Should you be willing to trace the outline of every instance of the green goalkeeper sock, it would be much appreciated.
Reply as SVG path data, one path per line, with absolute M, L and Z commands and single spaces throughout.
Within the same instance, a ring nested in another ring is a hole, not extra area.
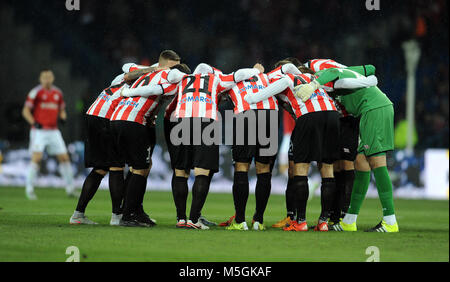
M 356 215 L 359 214 L 360 209 L 365 198 L 370 182 L 370 178 L 371 172 L 369 171 L 357 171 L 356 169 L 355 173 L 355 177 L 353 185 L 353 189 L 352 191 L 350 205 L 347 213 Z
M 392 183 L 386 166 L 382 166 L 384 167 L 379 167 L 373 170 L 374 175 L 379 196 L 383 210 L 383 216 L 387 216 L 395 214 L 394 210 L 393 193 Z

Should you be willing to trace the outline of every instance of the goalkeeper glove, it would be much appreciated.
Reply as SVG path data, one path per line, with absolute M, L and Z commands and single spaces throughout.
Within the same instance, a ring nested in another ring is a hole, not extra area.
M 312 95 L 316 90 L 320 88 L 321 85 L 315 80 L 314 80 L 308 84 L 303 84 L 299 85 L 294 88 L 294 95 L 299 98 L 304 102 L 306 102 Z

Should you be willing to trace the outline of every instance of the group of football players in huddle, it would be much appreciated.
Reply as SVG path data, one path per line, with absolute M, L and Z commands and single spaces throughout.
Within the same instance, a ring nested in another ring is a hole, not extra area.
M 370 183 L 371 172 L 373 172 L 383 209 L 383 220 L 369 231 L 384 232 L 399 232 L 394 212 L 391 183 L 386 166 L 386 152 L 393 149 L 393 104 L 379 88 L 374 65 L 348 67 L 329 59 L 314 59 L 302 64 L 295 58 L 282 59 L 268 72 L 259 62 L 251 68 L 243 68 L 227 74 L 205 63 L 200 64 L 192 71 L 173 50 L 166 50 L 161 53 L 157 64 L 150 67 L 133 64 L 125 64 L 120 75 L 99 95 L 86 113 L 85 163 L 92 170 L 84 182 L 76 209 L 70 220 L 70 224 L 97 224 L 85 216 L 85 209 L 97 190 L 104 176 L 109 172 L 109 189 L 112 201 L 111 225 L 152 227 L 157 223 L 144 210 L 143 202 L 149 173 L 152 165 L 151 159 L 156 140 L 155 123 L 158 112 L 164 107 L 164 132 L 172 169 L 171 187 L 176 210 L 177 228 L 196 229 L 208 229 L 215 224 L 207 220 L 201 213 L 208 194 L 212 178 L 219 169 L 219 149 L 221 138 L 213 128 L 222 122 L 219 106 L 225 99 L 232 102 L 234 108 L 232 156 L 234 165 L 234 176 L 232 189 L 235 213 L 229 220 L 220 224 L 230 230 L 265 230 L 264 213 L 270 196 L 272 171 L 278 152 L 269 150 L 272 144 L 262 141 L 271 139 L 258 138 L 251 142 L 251 136 L 267 135 L 274 122 L 278 127 L 278 111 L 285 110 L 296 121 L 291 136 L 289 155 L 289 178 L 286 190 L 286 217 L 271 226 L 288 231 L 306 231 L 311 228 L 316 231 L 356 231 L 356 219 Z M 306 211 L 309 194 L 308 177 L 310 164 L 316 162 L 322 178 L 321 189 L 321 212 L 315 227 L 307 226 Z M 256 206 L 250 227 L 246 224 L 245 213 L 249 192 L 248 171 L 254 160 L 257 180 L 255 190 Z M 195 178 L 192 188 L 192 201 L 188 217 L 186 213 L 188 193 L 188 179 L 193 169 Z M 125 166 L 129 168 L 125 177 Z

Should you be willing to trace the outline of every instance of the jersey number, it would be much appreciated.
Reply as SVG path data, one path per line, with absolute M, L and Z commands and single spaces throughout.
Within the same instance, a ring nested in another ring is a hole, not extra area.
M 211 96 L 211 92 L 209 90 L 209 76 L 199 76 L 200 82 L 201 85 L 201 80 L 203 80 L 203 88 L 200 88 L 196 89 L 195 87 L 190 87 L 193 85 L 197 78 L 197 76 L 188 76 L 184 79 L 188 79 L 188 81 L 186 85 L 183 90 L 182 94 L 193 93 L 197 91 L 198 90 L 199 93 L 203 93 L 208 95 Z

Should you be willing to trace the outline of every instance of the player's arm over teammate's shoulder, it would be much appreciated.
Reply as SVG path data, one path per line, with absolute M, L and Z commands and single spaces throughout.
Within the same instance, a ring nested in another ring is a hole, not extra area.
M 262 101 L 280 93 L 287 89 L 288 87 L 292 88 L 294 87 L 293 82 L 287 75 L 289 74 L 296 75 L 302 75 L 302 73 L 297 66 L 287 61 L 279 61 L 283 64 L 273 70 L 269 72 L 268 76 L 271 82 L 269 86 L 262 90 L 257 93 L 251 93 L 247 94 L 244 98 L 249 104 L 254 104 Z
M 145 97 L 161 95 L 167 94 L 168 95 L 175 94 L 175 89 L 177 88 L 177 84 L 181 81 L 183 77 L 190 73 L 190 70 L 188 66 L 184 64 L 177 64 L 170 69 L 167 74 L 167 80 L 163 81 L 163 82 L 156 85 L 148 85 L 135 88 L 124 87 L 122 90 L 120 95 L 124 97 L 131 97 L 138 96 Z
M 296 86 L 293 93 L 304 101 L 309 99 L 314 91 L 326 84 L 330 82 L 334 82 L 334 89 L 355 89 L 376 86 L 378 82 L 377 78 L 373 74 L 375 71 L 375 67 L 371 65 L 364 65 L 366 66 L 361 66 L 346 68 L 332 68 L 323 70 L 317 73 L 318 77 L 317 79 L 308 84 Z M 367 78 L 364 74 L 369 75 Z
M 167 69 L 167 68 L 162 67 L 158 66 L 149 66 L 151 67 L 133 64 L 131 67 L 130 64 L 126 64 L 123 66 L 124 74 L 124 81 L 128 83 L 132 82 L 141 76 L 145 74 L 150 73 L 156 71 Z
M 250 93 L 243 97 L 249 104 L 254 104 L 260 102 L 280 93 L 284 91 L 289 87 L 293 88 L 293 83 L 291 79 L 289 77 L 285 76 L 281 76 L 281 77 L 272 83 L 267 87 L 263 89 L 257 93 Z

